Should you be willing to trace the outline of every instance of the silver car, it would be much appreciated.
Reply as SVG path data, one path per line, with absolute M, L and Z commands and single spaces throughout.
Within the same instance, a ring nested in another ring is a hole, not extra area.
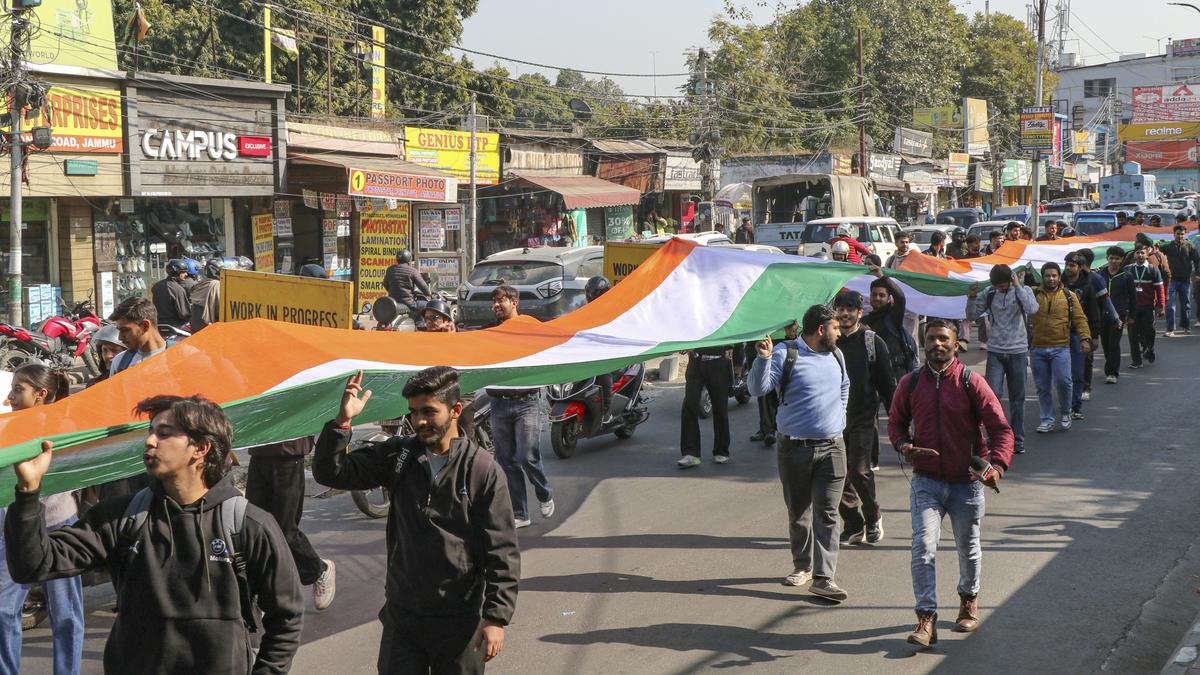
M 604 249 L 601 245 L 575 248 L 551 247 L 513 249 L 496 253 L 477 263 L 465 282 L 458 289 L 460 323 L 466 327 L 484 326 L 494 321 L 491 295 L 496 287 L 505 284 L 515 287 L 519 293 L 519 312 L 545 321 L 560 317 L 585 304 L 584 287 L 589 278 L 603 274 Z

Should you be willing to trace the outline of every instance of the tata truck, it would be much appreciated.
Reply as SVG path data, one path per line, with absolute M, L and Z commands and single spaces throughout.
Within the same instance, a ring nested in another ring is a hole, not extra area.
M 789 253 L 800 253 L 803 249 L 803 238 L 807 223 L 818 219 L 880 217 L 885 215 L 883 204 L 874 192 L 870 181 L 862 177 L 825 174 L 785 174 L 757 179 L 752 183 L 752 201 L 756 226 L 756 242 L 778 247 Z

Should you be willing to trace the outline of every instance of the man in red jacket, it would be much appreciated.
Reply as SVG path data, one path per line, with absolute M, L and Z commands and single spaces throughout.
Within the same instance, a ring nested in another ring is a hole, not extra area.
M 983 377 L 970 371 L 956 359 L 958 340 L 954 324 L 937 318 L 928 322 L 925 335 L 926 366 L 905 376 L 898 385 L 889 411 L 888 432 L 891 443 L 913 466 L 911 508 L 913 537 L 911 570 L 916 601 L 917 627 L 908 637 L 908 642 L 925 647 L 937 641 L 937 614 L 935 558 L 943 517 L 949 514 L 959 557 L 960 580 L 958 585 L 960 608 L 954 630 L 969 633 L 979 625 L 977 597 L 980 587 L 981 560 L 980 527 L 984 511 L 984 484 L 993 487 L 1010 464 L 1014 448 L 1014 436 L 997 398 Z M 974 457 L 981 457 L 991 465 L 980 474 L 970 465 Z
M 828 241 L 832 251 L 833 245 L 839 241 L 844 241 L 849 247 L 849 251 L 847 261 L 853 264 L 863 264 L 863 257 L 871 253 L 870 248 L 860 242 L 851 235 L 851 227 L 846 224 L 840 224 L 835 229 L 835 236 Z

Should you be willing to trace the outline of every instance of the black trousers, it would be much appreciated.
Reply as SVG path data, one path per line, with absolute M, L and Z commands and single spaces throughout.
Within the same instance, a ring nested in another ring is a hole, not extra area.
M 302 515 L 305 485 L 304 460 L 303 456 L 252 456 L 248 467 L 246 497 L 249 502 L 273 515 L 277 522 L 294 559 L 302 585 L 312 585 L 324 571 L 325 565 L 299 526 Z
M 1154 316 L 1154 307 L 1135 307 L 1131 309 L 1128 325 L 1132 364 L 1138 365 L 1142 363 L 1143 352 L 1153 350 L 1155 341 Z
M 870 425 L 846 429 L 843 433 L 846 451 L 846 478 L 839 507 L 844 532 L 857 532 L 880 519 L 880 509 L 877 498 L 874 474 L 871 468 L 872 455 L 878 451 L 878 436 L 877 421 L 873 420 Z
M 379 617 L 384 627 L 377 664 L 380 675 L 471 675 L 484 673 L 483 651 L 476 651 L 474 642 L 482 621 L 478 614 L 393 618 L 386 604 Z
M 685 396 L 682 408 L 680 446 L 682 455 L 700 456 L 700 402 L 702 389 L 707 389 L 711 399 L 714 436 L 713 454 L 729 456 L 730 436 L 728 412 L 728 399 L 732 384 L 731 362 L 728 358 L 705 359 L 691 357 L 687 366 L 685 384 Z
M 1106 322 L 1102 328 L 1101 339 L 1105 358 L 1104 371 L 1106 376 L 1119 376 L 1121 361 L 1121 346 L 1123 331 L 1119 324 Z
M 765 435 L 775 435 L 777 430 L 778 393 L 773 391 L 762 397 L 757 397 L 757 402 L 759 418 L 759 432 Z

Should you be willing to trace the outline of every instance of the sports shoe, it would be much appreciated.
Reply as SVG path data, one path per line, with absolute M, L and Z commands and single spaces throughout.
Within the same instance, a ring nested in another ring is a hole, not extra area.
M 1072 425 L 1072 417 L 1070 414 L 1066 414 L 1061 417 L 1060 426 L 1062 430 L 1066 431 L 1070 429 Z
M 865 530 L 858 530 L 853 532 L 842 532 L 839 538 L 840 543 L 850 545 L 861 544 L 866 538 Z
M 685 455 L 677 461 L 677 466 L 680 468 L 689 468 L 701 465 L 701 461 L 699 457 L 691 455 Z
M 332 603 L 336 594 L 336 569 L 335 564 L 332 560 L 322 559 L 322 561 L 325 565 L 325 569 L 313 584 L 313 598 L 315 610 L 326 610 Z
M 1104 381 L 1108 384 L 1118 384 L 1118 377 L 1115 375 L 1107 375 Z
M 1023 445 L 1017 445 L 1015 446 L 1014 447 L 1014 453 L 1017 454 L 1025 454 L 1026 451 Z
M 519 530 L 523 527 L 529 527 L 531 521 L 527 518 L 513 518 L 513 527 Z
M 761 442 L 765 440 L 766 434 L 761 431 L 755 433 L 750 436 L 750 442 Z
M 1053 422 L 1045 422 L 1038 425 L 1036 429 L 1036 433 L 1048 433 L 1052 431 L 1054 427 Z M 1069 424 L 1069 418 L 1068 421 Z
M 1185 335 L 1191 335 L 1192 333 L 1190 327 L 1185 327 L 1180 331 L 1180 334 Z
M 1178 335 L 1177 331 L 1171 330 L 1164 332 L 1163 335 L 1165 337 L 1172 338 L 1177 336 Z
M 782 583 L 787 586 L 802 586 L 809 583 L 812 579 L 811 571 L 798 569 L 786 576 Z
M 1084 401 L 1090 401 L 1091 395 L 1091 394 L 1090 390 L 1085 390 L 1081 395 L 1081 400 Z
M 543 518 L 551 518 L 555 512 L 555 504 L 552 498 L 545 502 L 540 502 L 540 511 Z
M 884 532 L 882 517 L 874 523 L 868 526 L 866 532 L 865 544 L 872 545 L 879 543 L 883 540 Z
M 727 464 L 729 461 L 729 456 L 725 455 L 715 455 L 713 459 L 714 463 L 721 465 Z
M 1086 415 L 1080 410 L 1076 410 L 1071 412 L 1071 419 L 1076 420 L 1084 420 Z
M 847 599 L 848 594 L 831 579 L 825 578 L 818 578 L 813 581 L 808 590 L 811 593 L 838 603 L 840 603 Z
M 775 433 L 771 433 L 764 436 L 764 441 L 767 446 L 772 446 L 776 444 L 777 438 Z
M 879 464 L 875 464 L 873 463 L 870 468 L 872 472 L 879 472 L 880 470 L 880 466 Z
M 1132 369 L 1138 369 L 1142 368 L 1143 364 L 1140 362 L 1136 363 L 1131 363 L 1129 367 Z
M 1155 353 L 1153 349 L 1149 349 L 1145 351 L 1145 356 L 1146 360 L 1152 365 L 1155 361 L 1155 357 L 1156 359 Z

